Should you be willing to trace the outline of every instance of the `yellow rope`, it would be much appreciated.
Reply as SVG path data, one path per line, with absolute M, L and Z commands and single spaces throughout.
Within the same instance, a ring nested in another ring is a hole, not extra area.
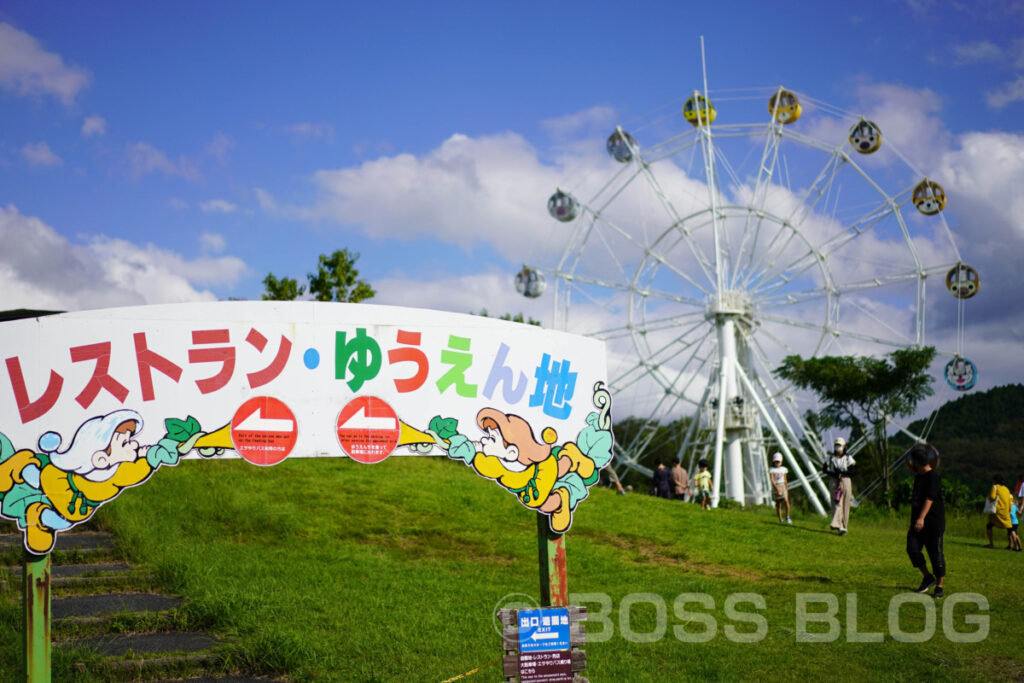
M 465 678 L 481 671 L 499 662 L 504 658 L 500 656 L 495 659 L 481 666 L 467 672 L 445 680 L 440 683 L 450 683 Z

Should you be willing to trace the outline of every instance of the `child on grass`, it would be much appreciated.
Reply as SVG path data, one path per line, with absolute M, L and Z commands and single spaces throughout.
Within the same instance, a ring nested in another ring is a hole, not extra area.
M 711 502 L 712 480 L 711 474 L 708 470 L 708 464 L 705 459 L 701 459 L 698 464 L 699 468 L 698 474 L 694 476 L 693 483 L 697 490 L 696 499 L 701 505 L 702 510 L 710 509 Z
M 1022 551 L 1022 544 L 1017 532 L 1018 524 L 1018 515 L 1019 509 L 1017 503 L 1013 502 L 1010 508 L 1011 522 L 1011 526 L 1008 530 L 1008 544 L 1007 549 L 1011 549 L 1014 551 Z
M 782 465 L 783 459 L 781 453 L 775 452 L 772 457 L 772 466 L 769 470 L 772 486 L 772 497 L 775 504 L 779 521 L 783 523 L 783 507 L 785 507 L 785 524 L 792 524 L 790 516 L 790 503 L 788 499 L 788 483 L 787 479 L 788 469 Z

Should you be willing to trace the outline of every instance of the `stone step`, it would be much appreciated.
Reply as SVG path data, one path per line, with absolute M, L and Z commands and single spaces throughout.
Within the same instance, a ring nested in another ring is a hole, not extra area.
M 286 683 L 283 679 L 258 678 L 247 676 L 226 676 L 224 677 L 206 677 L 183 679 L 164 679 L 154 683 Z
M 183 675 L 214 674 L 222 665 L 222 658 L 216 653 L 193 653 L 160 657 L 143 657 L 124 659 L 110 659 L 92 663 L 78 662 L 74 665 L 78 672 L 85 675 L 98 673 L 105 681 L 130 681 L 134 683 L 140 681 L 180 681 Z
M 51 564 L 55 566 L 62 564 L 78 563 L 87 558 L 95 559 L 109 557 L 117 557 L 119 553 L 115 537 L 107 532 L 73 530 L 58 534 L 54 548 L 51 552 Z M 0 564 L 11 566 L 21 565 L 24 550 L 24 537 L 20 532 L 0 534 Z
M 85 647 L 105 656 L 120 657 L 131 653 L 137 656 L 152 655 L 166 655 L 172 653 L 196 653 L 209 651 L 222 644 L 221 641 L 203 632 L 164 632 L 160 633 L 125 635 L 109 635 L 60 641 L 56 643 L 56 647 L 66 649 Z
M 181 605 L 183 601 L 179 598 L 152 593 L 113 593 L 115 594 L 87 595 L 51 598 L 51 616 L 55 621 L 61 619 L 99 617 L 127 612 L 160 612 L 169 610 Z
M 122 562 L 71 564 L 63 565 L 51 565 L 51 580 L 69 578 L 106 578 L 112 576 L 124 576 L 139 572 L 132 566 Z M 15 566 L 10 568 L 11 573 L 16 577 L 20 578 L 23 570 L 22 566 Z

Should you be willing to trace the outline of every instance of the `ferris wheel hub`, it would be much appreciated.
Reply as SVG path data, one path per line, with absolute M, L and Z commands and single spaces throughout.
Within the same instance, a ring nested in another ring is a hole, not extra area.
M 752 317 L 753 303 L 748 293 L 741 290 L 725 290 L 710 298 L 706 314 L 706 318 L 710 320 L 722 316 L 733 316 Z

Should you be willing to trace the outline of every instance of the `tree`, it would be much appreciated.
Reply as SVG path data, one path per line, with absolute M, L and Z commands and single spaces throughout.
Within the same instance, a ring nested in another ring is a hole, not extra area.
M 887 418 L 913 414 L 919 401 L 931 395 L 933 378 L 927 371 L 936 354 L 933 347 L 898 349 L 881 358 L 858 356 L 832 356 L 804 359 L 797 355 L 788 356 L 775 371 L 776 375 L 800 388 L 814 392 L 825 406 L 813 416 L 821 427 L 836 426 L 850 428 L 852 434 L 869 434 L 882 473 L 885 492 L 890 488 L 888 441 L 886 426 Z M 871 427 L 870 436 L 866 427 Z
M 372 298 L 377 292 L 364 280 L 359 279 L 359 271 L 354 267 L 360 255 L 345 249 L 335 251 L 330 257 L 320 254 L 317 272 L 308 274 L 309 290 L 317 301 L 358 302 Z
M 354 267 L 360 255 L 343 249 L 334 252 L 330 257 L 321 253 L 319 257 L 317 274 L 308 274 L 308 290 L 317 301 L 357 302 L 372 298 L 377 292 L 364 280 L 359 279 L 359 271 Z M 265 291 L 262 296 L 262 300 L 294 300 L 306 293 L 306 287 L 298 285 L 296 279 L 286 278 L 279 279 L 270 272 L 263 281 Z
M 286 278 L 278 279 L 271 273 L 269 273 L 263 281 L 265 287 L 265 291 L 262 296 L 262 300 L 269 300 L 288 301 L 296 299 L 305 292 L 305 286 L 298 286 L 296 279 Z
M 526 318 L 521 312 L 514 315 L 506 313 L 498 317 L 501 320 L 516 322 L 537 326 L 541 326 L 541 322 L 531 317 Z M 490 317 L 490 315 L 485 307 L 478 315 L 485 317 Z

